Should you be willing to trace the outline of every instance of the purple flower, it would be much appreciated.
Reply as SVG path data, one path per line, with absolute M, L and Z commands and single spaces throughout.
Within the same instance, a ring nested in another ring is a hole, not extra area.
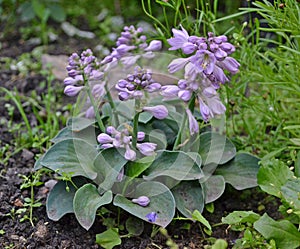
M 67 85 L 64 90 L 64 93 L 68 96 L 72 97 L 77 95 L 84 87 L 83 86 L 79 86 Z
M 177 58 L 179 59 L 174 59 L 168 66 L 168 70 L 170 73 L 174 73 L 180 70 L 185 67 L 185 65 L 189 62 L 189 58 Z
M 148 47 L 145 48 L 144 51 L 157 51 L 161 50 L 162 46 L 162 42 L 158 40 L 152 40 L 148 46 Z
M 155 118 L 159 119 L 163 119 L 167 117 L 168 115 L 168 109 L 163 105 L 156 105 L 158 106 L 147 107 L 143 107 L 143 111 L 146 111 L 152 114 Z
M 164 98 L 164 100 L 170 100 L 178 97 L 178 93 L 180 89 L 179 90 L 178 86 L 174 85 L 166 85 L 161 88 L 161 92 L 160 93 Z
M 238 72 L 240 64 L 233 58 L 231 57 L 226 57 L 223 61 L 219 61 L 218 63 L 220 66 L 221 67 L 225 69 L 231 73 L 234 74 Z
M 192 95 L 192 91 L 188 90 L 180 90 L 178 93 L 178 97 L 184 101 L 186 102 L 189 101 Z
M 145 133 L 143 132 L 138 132 L 137 135 L 137 141 L 143 141 L 145 138 Z
M 126 160 L 133 161 L 136 159 L 136 152 L 129 147 L 129 145 L 127 145 L 125 149 L 126 149 L 124 156 Z
M 155 150 L 157 146 L 157 144 L 152 143 L 148 142 L 144 142 L 146 143 L 137 144 L 137 148 L 142 154 L 146 156 L 150 156 L 153 155 Z
M 95 116 L 94 108 L 95 107 L 91 106 L 86 110 L 85 115 L 85 117 L 89 119 L 96 117 Z
M 158 216 L 156 212 L 152 212 L 150 213 L 145 216 L 148 220 L 149 222 L 154 223 L 155 223 L 156 220 Z
M 187 42 L 183 44 L 182 49 L 183 53 L 186 54 L 192 54 L 197 48 L 198 47 L 194 44 L 190 42 Z
M 216 61 L 216 59 L 213 53 L 212 53 L 207 50 L 198 50 L 195 55 L 192 56 L 190 60 L 196 67 L 200 72 L 203 72 L 208 75 L 212 73 L 214 69 Z
M 146 196 L 141 196 L 135 199 L 132 199 L 132 202 L 144 207 L 148 206 L 150 202 L 150 199 Z
M 180 26 L 182 30 L 178 30 L 173 28 L 172 30 L 173 34 L 174 37 L 167 40 L 168 42 L 171 46 L 169 49 L 170 50 L 177 50 L 182 48 L 184 44 L 184 43 L 188 42 L 189 35 L 185 29 L 180 25 Z
M 199 98 L 200 112 L 202 116 L 204 121 L 207 121 L 212 117 L 211 114 L 209 107 L 203 102 L 201 98 Z
M 189 122 L 189 126 L 190 134 L 193 135 L 194 135 L 194 134 L 199 132 L 199 125 L 197 121 L 191 112 L 191 110 L 190 109 L 186 109 L 186 114 L 187 112 Z
M 113 142 L 113 138 L 107 134 L 106 133 L 102 133 L 98 135 L 97 140 L 98 142 L 102 144 L 111 143 Z

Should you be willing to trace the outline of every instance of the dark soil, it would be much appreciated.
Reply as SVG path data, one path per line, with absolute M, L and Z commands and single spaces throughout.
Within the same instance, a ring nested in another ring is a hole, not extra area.
M 25 198 L 30 197 L 30 189 L 20 189 L 22 182 L 22 175 L 28 176 L 32 174 L 36 156 L 40 152 L 33 148 L 27 148 L 13 155 L 4 165 L 0 163 L 0 232 L 5 234 L 0 235 L 0 248 L 100 248 L 95 242 L 95 235 L 106 230 L 98 219 L 88 232 L 80 226 L 73 215 L 67 215 L 57 222 L 49 220 L 44 206 L 49 189 L 45 185 L 35 189 L 35 198 L 39 198 L 43 205 L 34 209 L 34 228 L 28 220 L 21 222 L 22 215 L 16 213 L 23 207 Z M 278 203 L 269 200 L 266 195 L 257 189 L 239 192 L 228 188 L 223 197 L 215 202 L 215 212 L 211 214 L 205 211 L 204 215 L 212 225 L 221 222 L 222 217 L 235 210 L 252 210 L 258 213 L 258 207 L 265 207 L 263 211 L 274 217 L 278 216 L 277 210 Z M 16 88 L 20 95 L 30 95 L 32 90 L 42 93 L 47 90 L 38 84 L 45 78 L 36 72 L 26 76 L 20 76 L 18 72 L 0 68 L 0 85 L 12 91 Z M 167 229 L 170 237 L 181 248 L 203 248 L 208 242 L 205 237 L 200 225 L 195 223 L 190 223 L 191 227 L 188 230 L 184 228 L 185 222 L 174 221 Z M 143 235 L 133 238 L 123 239 L 122 244 L 119 248 L 129 249 L 136 248 L 170 248 L 165 244 L 168 238 L 159 233 L 151 239 L 151 225 L 146 225 Z M 79 51 L 89 46 L 97 45 L 96 41 L 84 40 L 77 40 L 73 38 L 61 37 L 58 41 L 49 45 L 47 54 L 63 54 L 68 55 L 75 51 Z M 14 145 L 15 134 L 11 134 L 5 121 L 10 119 L 4 104 L 9 101 L 4 98 L 4 94 L 0 93 L 0 116 L 3 120 L 0 124 L 0 151 L 9 144 L 9 152 L 13 154 L 17 149 Z M 9 57 L 16 58 L 25 52 L 31 51 L 34 47 L 21 40 L 18 34 L 13 34 L 10 38 L 2 42 L 1 57 Z M 214 227 L 213 237 L 226 239 L 229 245 L 233 245 L 234 241 L 243 234 L 228 230 L 226 225 Z M 22 122 L 20 114 L 15 110 L 13 121 L 15 124 Z M 27 109 L 29 120 L 34 120 L 33 114 Z M 41 181 L 48 182 L 50 176 L 43 176 Z

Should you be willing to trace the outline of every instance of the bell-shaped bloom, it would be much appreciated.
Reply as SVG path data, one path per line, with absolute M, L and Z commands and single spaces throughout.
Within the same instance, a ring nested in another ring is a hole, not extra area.
M 184 43 L 188 42 L 189 35 L 187 31 L 181 26 L 181 29 L 183 30 L 178 30 L 174 28 L 172 29 L 173 35 L 174 37 L 167 40 L 168 42 L 171 46 L 169 49 L 170 50 L 176 50 L 181 49 Z
M 216 59 L 213 53 L 212 53 L 207 50 L 198 50 L 195 55 L 193 55 L 190 59 L 190 60 L 200 72 L 203 72 L 208 75 L 212 73 L 214 69 L 216 61 Z
M 133 161 L 136 159 L 136 152 L 129 147 L 129 145 L 127 145 L 125 149 L 126 149 L 124 156 L 126 160 Z
M 92 80 L 99 80 L 103 79 L 104 73 L 98 70 L 92 70 L 90 73 L 89 79 Z
M 158 216 L 156 212 L 152 212 L 148 213 L 145 217 L 147 218 L 149 222 L 154 223 L 156 220 Z
M 239 69 L 240 64 L 233 58 L 231 57 L 227 57 L 223 60 L 218 62 L 218 63 L 220 66 L 228 71 L 233 74 L 237 73 Z
M 161 50 L 162 46 L 162 42 L 158 40 L 152 40 L 149 45 L 149 46 L 144 49 L 146 51 L 157 51 Z
M 148 142 L 144 142 L 146 143 L 141 143 L 136 145 L 138 150 L 144 155 L 146 156 L 150 156 L 153 155 L 155 150 L 157 146 L 157 144 Z
M 211 114 L 209 107 L 205 104 L 201 98 L 198 98 L 199 102 L 200 110 L 201 115 L 204 121 L 208 121 L 209 119 L 213 117 Z
M 168 70 L 170 73 L 174 73 L 180 70 L 185 67 L 185 65 L 189 62 L 189 58 L 176 58 L 178 59 L 174 59 L 168 66 Z
M 83 86 L 79 86 L 67 85 L 64 90 L 64 94 L 66 94 L 68 96 L 72 97 L 77 95 L 83 88 Z
M 193 135 L 194 135 L 194 134 L 199 132 L 199 125 L 197 121 L 193 115 L 190 109 L 186 109 L 187 117 L 188 115 L 189 126 L 190 134 Z
M 151 113 L 155 118 L 159 119 L 163 119 L 167 117 L 168 115 L 168 109 L 163 105 L 156 105 L 158 106 L 147 107 L 143 107 L 143 111 L 145 111 Z
M 86 110 L 85 115 L 85 117 L 89 119 L 96 117 L 95 116 L 94 108 L 95 107 L 91 106 Z
M 133 199 L 132 198 L 132 202 L 144 207 L 148 206 L 150 202 L 150 199 L 146 196 L 140 196 L 140 197 Z
M 189 101 L 192 95 L 192 91 L 188 90 L 180 90 L 178 93 L 178 97 L 184 101 L 186 102 Z

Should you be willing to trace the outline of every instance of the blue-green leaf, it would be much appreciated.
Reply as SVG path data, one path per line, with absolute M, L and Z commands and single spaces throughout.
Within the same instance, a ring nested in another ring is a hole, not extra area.
M 248 222 L 252 224 L 259 219 L 260 219 L 260 215 L 257 214 L 252 211 L 235 211 L 224 217 L 222 219 L 222 223 L 230 225 L 234 225 L 240 223 L 246 223 Z
M 56 171 L 60 174 L 70 174 L 73 176 L 84 176 L 91 179 L 95 179 L 97 175 L 94 169 L 93 164 L 97 152 L 95 147 L 83 140 L 73 138 L 75 139 L 68 139 L 60 141 L 53 145 L 40 160 L 40 164 L 54 171 Z
M 87 231 L 91 227 L 94 222 L 96 214 L 98 208 L 103 205 L 108 204 L 112 201 L 112 193 L 113 192 L 109 191 L 103 194 L 103 196 L 100 195 L 96 187 L 92 184 L 85 184 L 85 185 L 78 189 L 75 194 L 73 202 L 74 212 L 78 221 L 82 227 L 84 227 Z
M 295 208 L 296 210 L 300 211 L 300 178 L 297 178 L 293 179 L 288 179 L 286 183 L 282 187 L 281 189 L 282 195 L 289 204 L 290 206 Z
M 173 196 L 170 190 L 166 186 L 161 183 L 157 182 L 144 182 L 138 185 L 137 184 L 134 194 L 131 198 L 137 198 L 140 196 L 146 196 L 150 198 L 150 204 L 145 207 L 140 206 L 134 203 L 127 198 L 121 195 L 116 195 L 114 199 L 113 204 L 123 209 L 133 215 L 143 220 L 148 221 L 146 215 L 152 212 L 157 212 L 157 220 L 153 223 L 160 226 L 165 227 L 171 222 L 174 216 L 175 212 L 175 201 Z
M 219 175 L 213 175 L 207 179 L 208 180 L 201 184 L 204 186 L 205 198 L 205 203 L 210 203 L 215 201 L 216 200 L 224 193 L 225 189 L 225 180 L 223 176 Z
M 227 183 L 231 184 L 235 189 L 240 190 L 257 186 L 257 175 L 259 168 L 258 164 L 259 160 L 258 158 L 249 154 L 243 153 L 239 153 L 241 154 L 237 154 L 235 158 L 224 165 L 219 166 L 214 173 L 217 175 L 222 175 Z
M 192 213 L 196 210 L 202 212 L 204 207 L 204 201 L 203 190 L 201 187 L 200 183 L 197 181 L 182 181 L 175 187 L 172 190 L 176 203 L 177 208 L 184 216 L 189 218 L 192 217 Z
M 74 117 L 67 120 L 67 127 L 73 131 L 78 132 L 96 123 L 94 119 L 90 119 L 79 117 Z
M 110 228 L 104 232 L 96 235 L 96 243 L 100 245 L 102 247 L 106 249 L 111 249 L 118 245 L 122 244 L 120 243 L 122 242 L 117 228 Z

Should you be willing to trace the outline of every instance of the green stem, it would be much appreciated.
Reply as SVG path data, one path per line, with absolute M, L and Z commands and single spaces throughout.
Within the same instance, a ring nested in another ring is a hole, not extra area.
M 110 105 L 113 111 L 113 114 L 116 122 L 115 126 L 118 127 L 120 123 L 119 121 L 118 114 L 116 110 L 115 102 L 114 102 L 110 93 L 107 87 L 107 85 L 105 85 L 105 88 L 106 92 L 109 102 Z
M 33 227 L 34 227 L 33 220 L 32 221 L 33 217 L 32 219 L 33 215 L 33 211 L 34 199 L 34 190 L 33 185 L 29 186 L 31 187 L 31 196 L 30 207 L 29 211 L 30 209 L 29 218 L 30 222 L 32 226 Z
M 140 102 L 137 98 L 135 101 L 135 113 L 136 111 L 133 121 L 133 128 L 132 141 L 132 145 L 134 149 L 136 149 L 137 139 L 138 127 L 138 123 L 140 112 Z
M 98 104 L 97 106 L 96 103 L 91 91 L 91 90 L 85 75 L 83 75 L 85 86 L 87 90 L 87 93 L 93 107 L 97 122 L 99 127 L 101 131 L 101 132 L 105 132 L 105 127 L 100 116 L 98 108 Z

